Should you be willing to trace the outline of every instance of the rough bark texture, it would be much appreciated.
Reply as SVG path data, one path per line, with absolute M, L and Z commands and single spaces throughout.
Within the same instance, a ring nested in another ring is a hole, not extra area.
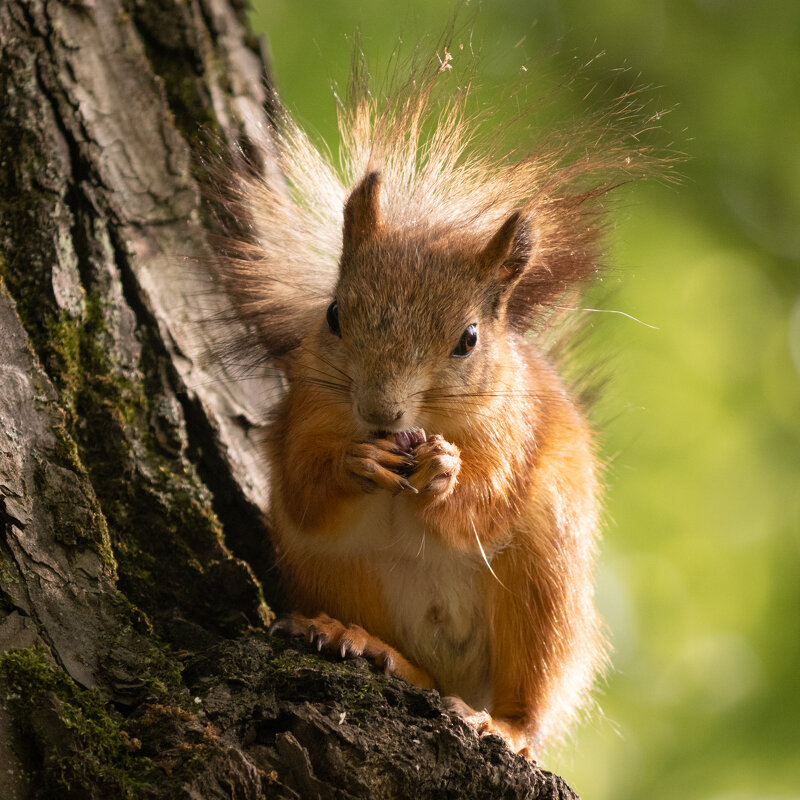
M 343 664 L 319 659 L 299 642 L 268 638 L 263 629 L 272 615 L 263 597 L 279 603 L 262 516 L 268 482 L 256 435 L 271 386 L 266 380 L 235 380 L 210 358 L 209 329 L 196 321 L 220 311 L 222 302 L 199 266 L 208 255 L 198 181 L 200 141 L 232 142 L 247 136 L 245 120 L 257 118 L 266 103 L 262 65 L 238 7 L 221 0 L 6 0 L 0 7 L 0 627 L 0 769 L 3 797 L 228 798 L 287 797 L 575 797 L 561 780 L 536 768 L 492 737 L 481 739 L 444 710 L 437 695 L 376 674 L 360 660 Z

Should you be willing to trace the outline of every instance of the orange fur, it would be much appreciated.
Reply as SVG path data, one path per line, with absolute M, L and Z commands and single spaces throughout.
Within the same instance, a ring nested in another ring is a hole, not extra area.
M 447 77 L 434 59 L 383 102 L 357 79 L 351 103 L 341 109 L 341 175 L 284 113 L 272 135 L 287 182 L 281 186 L 244 167 L 227 193 L 241 225 L 227 244 L 223 273 L 241 314 L 258 335 L 232 349 L 275 359 L 285 371 L 289 390 L 275 409 L 269 451 L 272 468 L 271 521 L 279 562 L 294 611 L 287 629 L 308 634 L 322 645 L 366 654 L 388 670 L 457 698 L 451 705 L 480 731 L 500 733 L 515 750 L 533 756 L 548 739 L 560 737 L 582 707 L 604 658 L 591 575 L 598 521 L 598 467 L 585 418 L 547 358 L 544 336 L 553 326 L 554 309 L 597 271 L 602 196 L 611 186 L 647 160 L 646 150 L 616 134 L 609 115 L 604 121 L 609 136 L 575 136 L 519 158 L 474 150 L 481 121 L 469 115 L 469 86 L 442 88 L 445 100 L 434 99 Z M 621 101 L 620 118 L 631 109 Z
M 482 564 L 481 547 L 491 562 L 480 575 L 480 594 L 490 639 L 492 706 L 488 709 L 498 724 L 481 730 L 503 734 L 513 748 L 535 754 L 548 737 L 562 734 L 564 725 L 584 701 L 602 657 L 597 618 L 591 603 L 591 571 L 597 515 L 595 464 L 587 427 L 549 366 L 528 346 L 518 340 L 516 352 L 526 354 L 525 374 L 517 377 L 525 388 L 538 382 L 541 394 L 522 398 L 511 392 L 491 409 L 491 416 L 472 427 L 442 419 L 439 428 L 459 450 L 461 464 L 456 485 L 447 496 L 404 493 L 397 497 L 418 514 L 425 531 L 455 553 L 466 553 Z M 274 424 L 272 455 L 275 472 L 272 521 L 293 607 L 309 616 L 324 612 L 348 624 L 358 624 L 404 654 L 403 636 L 393 621 L 370 561 L 374 553 L 336 549 L 363 510 L 364 490 L 346 469 L 345 454 L 359 436 L 353 426 L 350 407 L 325 405 L 317 387 L 297 383 L 292 388 Z M 461 687 L 435 682 L 446 694 L 463 694 Z M 414 665 L 430 671 L 426 663 Z

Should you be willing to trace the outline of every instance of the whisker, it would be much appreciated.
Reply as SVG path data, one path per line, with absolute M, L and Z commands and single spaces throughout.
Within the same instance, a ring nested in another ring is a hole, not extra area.
M 560 390 L 546 392 L 533 390 L 529 391 L 518 390 L 500 391 L 491 390 L 493 391 L 479 392 L 451 393 L 447 394 L 427 394 L 432 399 L 441 399 L 478 398 L 505 397 L 513 398 L 528 397 L 540 398 L 553 397 L 562 397 L 565 392 Z
M 352 382 L 352 378 L 345 372 L 317 353 L 304 346 L 300 346 L 302 350 L 330 367 L 340 374 L 350 382 Z
M 482 417 L 488 419 L 493 419 L 494 416 L 478 409 L 472 408 L 473 409 L 463 410 L 464 416 L 468 416 L 471 418 Z M 433 406 L 421 405 L 420 409 L 430 413 L 436 413 L 444 415 L 452 414 L 452 409 L 444 408 L 440 408 Z
M 508 590 L 508 587 L 505 586 L 494 571 L 487 557 L 481 542 L 473 519 L 471 517 L 470 520 L 479 550 L 484 561 L 490 573 L 504 589 Z
M 289 381 L 293 383 L 302 383 L 327 389 L 335 393 L 345 395 L 349 395 L 349 387 L 337 383 L 332 381 L 308 376 L 293 376 Z
M 341 383 L 341 385 L 345 385 L 345 383 L 340 381 L 340 380 L 337 376 L 317 367 L 309 366 L 304 367 L 309 370 L 313 371 L 325 376 L 335 382 Z M 348 387 L 351 383 L 349 378 L 347 380 Z
M 418 558 L 422 558 L 424 561 L 425 553 L 425 549 L 427 530 L 423 527 L 422 531 L 422 535 L 420 541 L 420 546 L 416 556 Z
M 659 330 L 658 327 L 647 323 L 626 312 L 620 310 L 608 309 L 584 308 L 573 307 L 553 306 L 559 310 L 583 312 L 605 313 L 621 315 L 630 319 L 648 328 L 655 330 Z

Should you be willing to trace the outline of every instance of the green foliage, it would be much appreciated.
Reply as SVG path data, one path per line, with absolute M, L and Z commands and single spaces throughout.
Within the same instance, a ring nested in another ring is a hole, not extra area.
M 656 329 L 619 315 L 585 312 L 593 330 L 589 357 L 606 364 L 612 379 L 596 415 L 608 468 L 608 524 L 599 573 L 598 598 L 615 645 L 614 670 L 598 700 L 604 712 L 579 731 L 574 744 L 544 760 L 588 798 L 622 800 L 795 795 L 800 784 L 800 693 L 796 681 L 800 666 L 800 372 L 800 174 L 797 168 L 800 110 L 799 4 L 786 0 L 768 4 L 679 0 L 669 3 L 503 0 L 463 14 L 465 46 L 479 53 L 484 94 L 494 105 L 526 66 L 527 99 L 547 98 L 550 116 L 580 117 L 585 92 L 596 83 L 590 98 L 612 98 L 634 86 L 648 85 L 649 110 L 668 110 L 652 140 L 688 153 L 681 187 L 652 184 L 625 189 L 610 237 L 612 269 L 584 306 L 624 311 Z M 360 26 L 363 46 L 378 76 L 400 37 L 411 43 L 428 34 L 434 42 L 449 20 L 447 8 L 415 0 L 392 10 L 382 3 L 332 1 L 316 6 L 313 15 L 286 0 L 255 2 L 252 22 L 270 38 L 276 83 L 288 107 L 336 148 L 335 107 L 329 77 L 345 86 L 353 33 Z M 509 114 L 517 114 L 516 98 L 508 97 Z M 580 79 L 568 82 L 581 64 Z

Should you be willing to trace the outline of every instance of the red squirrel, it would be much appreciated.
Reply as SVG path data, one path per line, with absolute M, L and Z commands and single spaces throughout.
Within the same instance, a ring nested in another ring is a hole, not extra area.
M 255 332 L 246 347 L 280 367 L 287 387 L 274 409 L 269 438 L 271 530 L 292 614 L 278 625 L 342 656 L 364 656 L 388 672 L 446 695 L 452 708 L 479 730 L 500 734 L 514 750 L 534 758 L 547 740 L 560 738 L 587 700 L 605 656 L 592 579 L 599 515 L 599 462 L 583 409 L 559 375 L 546 343 L 558 318 L 598 270 L 604 197 L 646 157 L 637 142 L 613 133 L 597 137 L 583 131 L 527 153 L 503 152 L 477 130 L 494 135 L 492 115 L 471 114 L 471 88 L 447 73 L 449 55 L 432 61 L 386 98 L 356 81 L 352 99 L 340 109 L 340 167 L 317 149 L 284 110 L 265 135 L 283 178 L 244 170 L 230 188 L 229 199 L 245 223 L 227 249 L 224 275 L 240 316 Z

